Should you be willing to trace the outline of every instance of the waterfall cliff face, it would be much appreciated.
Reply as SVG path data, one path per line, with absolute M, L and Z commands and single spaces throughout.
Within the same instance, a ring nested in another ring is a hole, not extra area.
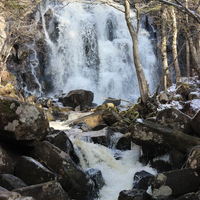
M 58 90 L 62 90 L 67 93 L 71 90 L 78 89 L 85 89 L 94 92 L 94 103 L 103 103 L 101 97 L 107 97 L 120 98 L 135 102 L 139 96 L 139 89 L 134 64 L 132 53 L 132 42 L 125 20 L 124 13 L 109 6 L 105 5 L 100 5 L 77 3 L 68 3 L 56 5 L 46 5 L 43 8 L 43 25 L 47 42 L 49 47 L 50 58 L 48 67 L 46 67 L 45 75 L 48 79 L 49 84 L 47 88 L 53 95 Z M 153 91 L 155 78 L 154 69 L 156 61 L 148 32 L 141 28 L 139 35 L 139 51 L 141 62 L 145 72 L 146 77 L 150 86 L 150 90 Z M 47 21 L 47 12 L 51 12 L 50 21 Z M 132 13 L 133 22 L 134 24 L 134 13 Z

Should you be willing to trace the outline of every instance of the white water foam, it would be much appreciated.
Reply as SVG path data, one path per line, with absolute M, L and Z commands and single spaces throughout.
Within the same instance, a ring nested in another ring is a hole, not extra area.
M 88 168 L 96 168 L 101 170 L 103 177 L 105 181 L 105 186 L 101 189 L 100 194 L 99 200 L 117 200 L 119 195 L 120 191 L 132 189 L 133 185 L 133 178 L 135 173 L 139 171 L 144 170 L 155 175 L 157 172 L 148 166 L 144 166 L 138 161 L 139 157 L 141 151 L 139 146 L 134 145 L 132 150 L 121 152 L 122 159 L 117 161 L 114 157 L 114 150 L 109 149 L 101 145 L 90 143 L 84 141 L 73 139 L 72 141 L 74 145 L 77 154 L 80 160 L 81 165 L 84 170 Z

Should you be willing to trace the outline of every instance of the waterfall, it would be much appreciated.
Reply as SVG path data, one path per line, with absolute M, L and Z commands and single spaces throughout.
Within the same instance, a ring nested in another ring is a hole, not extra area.
M 130 101 L 135 102 L 139 96 L 139 88 L 134 65 L 132 49 L 132 41 L 126 23 L 124 13 L 110 6 L 103 4 L 99 5 L 79 3 L 66 3 L 61 4 L 47 5 L 42 8 L 43 16 L 43 26 L 45 30 L 46 41 L 49 47 L 50 60 L 45 72 L 52 85 L 48 87 L 52 95 L 57 91 L 62 90 L 67 94 L 70 90 L 79 89 L 91 90 L 94 94 L 94 102 L 100 104 L 104 101 L 100 97 L 109 97 L 125 99 Z M 150 91 L 153 91 L 154 87 L 155 73 L 154 68 L 156 60 L 150 38 L 148 32 L 140 27 L 139 40 L 139 53 L 147 80 L 150 85 Z M 45 13 L 50 9 L 53 14 L 50 22 L 45 21 Z M 135 25 L 135 13 L 130 13 Z

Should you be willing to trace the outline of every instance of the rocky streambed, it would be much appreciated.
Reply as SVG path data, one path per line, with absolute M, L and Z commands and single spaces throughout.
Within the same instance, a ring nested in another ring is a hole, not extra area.
M 120 100 L 107 99 L 105 103 L 99 106 L 93 104 L 93 92 L 81 90 L 72 91 L 68 94 L 61 94 L 53 98 L 36 98 L 32 96 L 24 99 L 11 83 L 7 83 L 1 86 L 0 91 L 0 186 L 0 199 L 53 200 L 69 199 L 88 200 L 101 199 L 101 191 L 107 187 L 108 183 L 101 169 L 96 166 L 90 168 L 91 156 L 86 155 L 87 149 L 91 152 L 92 145 L 97 144 L 96 153 L 92 160 L 98 158 L 99 163 L 102 159 L 97 152 L 104 148 L 115 150 L 112 158 L 106 152 L 105 160 L 116 162 L 115 168 L 122 163 L 130 161 L 130 165 L 134 165 L 130 158 L 123 160 L 121 152 L 129 151 L 130 155 L 136 150 L 133 145 L 139 147 L 137 160 L 139 164 L 132 175 L 129 189 L 122 188 L 116 196 L 108 200 L 159 199 L 199 199 L 200 181 L 200 159 L 199 155 L 200 149 L 200 111 L 199 79 L 194 78 L 183 78 L 177 85 L 170 88 L 165 92 L 161 92 L 156 98 L 150 97 L 146 108 L 140 102 L 124 107 L 120 106 Z M 73 114 L 79 115 L 78 119 L 73 119 Z M 84 141 L 84 146 L 80 146 L 80 142 L 74 141 Z M 82 149 L 86 149 L 85 153 L 79 154 Z M 124 176 L 129 172 L 124 168 Z M 58 127 L 59 123 L 63 128 Z

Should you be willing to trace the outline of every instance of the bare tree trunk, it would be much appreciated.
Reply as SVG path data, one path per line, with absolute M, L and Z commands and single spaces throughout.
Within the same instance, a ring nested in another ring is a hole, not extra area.
M 178 60 L 178 59 L 175 60 L 175 59 L 177 56 L 177 27 L 176 20 L 176 16 L 174 8 L 171 8 L 171 13 L 173 21 L 173 35 L 172 50 L 173 58 L 175 61 L 174 64 L 176 76 L 176 82 L 177 84 L 181 76 L 180 71 Z
M 167 57 L 166 42 L 167 42 L 166 35 L 166 9 L 164 4 L 162 4 L 162 15 L 161 30 L 161 47 L 162 61 L 163 73 L 168 66 Z M 169 79 L 169 73 L 168 69 L 166 73 L 167 78 L 167 82 Z M 164 86 L 165 91 L 166 89 L 166 87 L 165 86 L 168 84 L 166 83 L 165 82 L 166 79 L 165 78 L 163 82 Z
M 188 40 L 187 38 L 186 45 L 186 63 L 187 77 L 190 77 L 190 59 L 189 44 Z M 185 7 L 188 8 L 188 0 L 185 0 Z M 186 21 L 188 25 L 188 16 L 186 13 Z
M 125 17 L 128 28 L 132 38 L 133 46 L 133 52 L 134 62 L 136 70 L 138 81 L 140 92 L 142 102 L 146 105 L 148 97 L 148 88 L 147 81 L 145 77 L 143 69 L 140 61 L 138 47 L 138 31 L 139 30 L 135 31 L 130 18 L 130 5 L 128 0 L 125 0 Z
M 186 36 L 188 39 L 189 46 L 191 54 L 194 64 L 194 66 L 193 64 L 194 68 L 200 78 L 200 59 L 198 55 L 197 51 L 193 42 L 193 40 L 191 36 L 190 35 L 190 30 L 189 23 L 187 23 L 185 14 L 183 14 L 184 27 L 185 29 Z

